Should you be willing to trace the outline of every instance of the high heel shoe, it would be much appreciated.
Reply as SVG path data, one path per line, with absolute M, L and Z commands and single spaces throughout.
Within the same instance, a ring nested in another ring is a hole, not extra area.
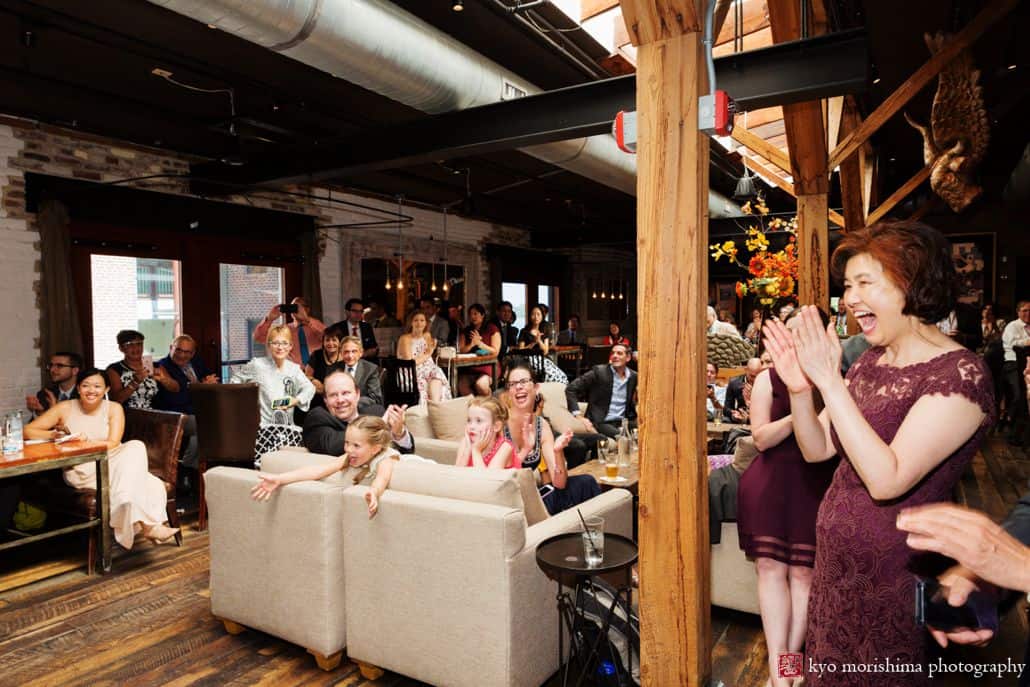
M 144 527 L 142 532 L 144 537 L 155 544 L 161 544 L 170 543 L 179 532 L 180 528 L 174 528 L 161 524 Z

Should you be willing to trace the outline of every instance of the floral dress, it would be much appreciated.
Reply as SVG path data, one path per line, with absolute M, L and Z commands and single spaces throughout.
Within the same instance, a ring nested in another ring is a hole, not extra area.
M 440 381 L 442 392 L 440 400 L 450 400 L 452 396 L 448 379 L 442 369 L 429 357 L 416 367 L 416 380 L 420 398 L 419 405 L 423 407 L 427 406 L 429 398 L 429 385 L 431 380 L 436 379 Z M 413 337 L 412 354 L 413 359 L 425 354 L 428 347 L 423 337 Z

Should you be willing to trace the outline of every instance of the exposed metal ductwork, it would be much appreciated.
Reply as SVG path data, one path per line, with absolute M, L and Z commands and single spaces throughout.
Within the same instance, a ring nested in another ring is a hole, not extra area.
M 386 0 L 149 0 L 151 2 L 282 54 L 429 114 L 437 114 L 542 92 L 538 87 Z M 619 151 L 612 136 L 606 135 L 523 148 L 524 153 L 632 195 L 636 194 L 636 158 Z M 709 213 L 712 218 L 741 217 L 739 206 L 721 194 L 709 191 Z

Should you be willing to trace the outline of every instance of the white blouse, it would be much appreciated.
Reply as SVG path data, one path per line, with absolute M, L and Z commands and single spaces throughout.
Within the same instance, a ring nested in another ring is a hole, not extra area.
M 298 407 L 307 412 L 316 390 L 299 365 L 289 360 L 284 361 L 281 368 L 277 367 L 273 359 L 269 357 L 255 358 L 237 370 L 230 379 L 230 383 L 249 383 L 254 382 L 259 385 L 259 404 L 261 425 L 274 424 L 274 411 L 284 404 L 283 399 L 298 398 Z M 293 408 L 288 411 L 292 423 Z

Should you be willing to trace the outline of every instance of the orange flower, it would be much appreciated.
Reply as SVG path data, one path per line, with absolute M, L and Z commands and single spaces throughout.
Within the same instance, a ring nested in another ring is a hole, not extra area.
M 748 269 L 751 274 L 757 277 L 762 276 L 767 268 L 766 262 L 761 255 L 755 255 L 750 259 Z

